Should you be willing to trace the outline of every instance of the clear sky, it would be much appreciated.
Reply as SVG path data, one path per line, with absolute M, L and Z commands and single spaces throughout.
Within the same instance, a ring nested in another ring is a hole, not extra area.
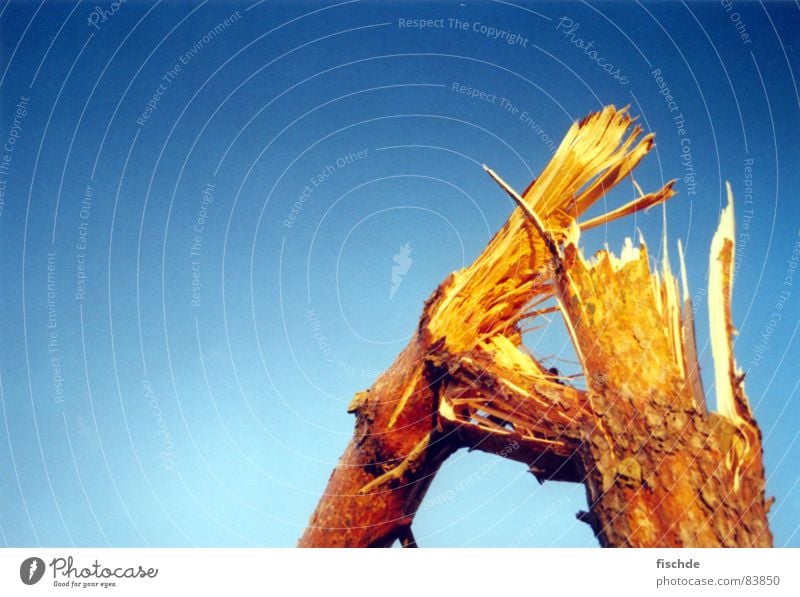
M 425 299 L 448 273 L 472 261 L 513 208 L 479 165 L 486 162 L 520 190 L 539 172 L 572 122 L 607 104 L 627 105 L 658 143 L 635 177 L 647 191 L 677 177 L 679 193 L 665 209 L 674 268 L 677 241 L 685 244 L 707 390 L 711 390 L 705 294 L 710 243 L 728 180 L 733 186 L 740 237 L 732 315 L 740 333 L 734 348 L 763 434 L 769 494 L 777 498 L 770 515 L 776 545 L 800 546 L 799 342 L 798 214 L 800 111 L 797 82 L 800 11 L 795 3 L 698 2 L 689 3 L 357 2 L 121 2 L 0 2 L 0 293 L 0 544 L 15 546 L 290 546 L 296 542 L 351 434 L 354 419 L 344 411 L 354 392 L 368 387 L 408 341 Z M 422 546 L 594 546 L 596 540 L 574 514 L 587 506 L 582 485 L 539 484 L 519 464 L 462 451 L 445 463 L 417 517 L 415 533 Z M 663 235 L 662 212 L 656 209 L 584 235 L 587 253 L 642 230 L 655 258 Z M 538 356 L 568 360 L 570 351 L 557 323 L 526 340 Z M 607 199 L 614 208 L 634 193 L 627 183 Z

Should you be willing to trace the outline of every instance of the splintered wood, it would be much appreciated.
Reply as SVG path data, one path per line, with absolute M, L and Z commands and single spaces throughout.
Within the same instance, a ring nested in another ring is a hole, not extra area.
M 731 193 L 711 249 L 709 307 L 718 413 L 708 413 L 698 365 L 693 311 L 686 280 L 683 250 L 679 245 L 682 290 L 671 270 L 665 241 L 661 271 L 651 271 L 645 240 L 626 241 L 618 257 L 606 249 L 587 260 L 578 245 L 580 232 L 666 201 L 674 195 L 673 180 L 654 193 L 645 194 L 634 181 L 638 196 L 626 205 L 580 222 L 586 211 L 628 175 L 653 147 L 653 134 L 644 136 L 626 110 L 610 106 L 572 126 L 545 171 L 520 195 L 491 169 L 486 170 L 519 206 L 472 265 L 449 276 L 426 302 L 415 337 L 393 365 L 368 391 L 358 393 L 348 409 L 356 414 L 356 431 L 301 539 L 300 546 L 387 546 L 399 539 L 406 545 L 417 545 L 410 533 L 412 519 L 442 461 L 459 448 L 481 449 L 524 463 L 541 482 L 549 479 L 585 483 L 590 510 L 579 514 L 605 546 L 769 546 L 772 541 L 767 522 L 760 434 L 744 393 L 743 376 L 734 363 L 730 309 L 734 248 L 733 211 Z M 587 383 L 581 390 L 539 363 L 522 345 L 522 334 L 547 313 L 560 313 L 573 342 Z

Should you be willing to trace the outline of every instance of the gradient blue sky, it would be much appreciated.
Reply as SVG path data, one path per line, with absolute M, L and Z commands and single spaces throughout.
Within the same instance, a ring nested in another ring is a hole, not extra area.
M 800 115 L 796 77 L 800 11 L 796 3 L 706 3 L 340 2 L 145 2 L 130 0 L 101 19 L 95 11 L 109 2 L 10 1 L 0 4 L 0 133 L 8 166 L 0 215 L 0 381 L 0 543 L 11 546 L 293 546 L 353 429 L 346 403 L 393 360 L 414 328 L 424 300 L 447 273 L 472 261 L 513 207 L 479 166 L 486 162 L 520 190 L 540 171 L 571 122 L 606 104 L 631 105 L 646 130 L 657 133 L 657 148 L 636 173 L 637 181 L 649 191 L 675 176 L 679 193 L 666 208 L 673 265 L 679 237 L 686 249 L 707 389 L 711 389 L 705 296 L 708 251 L 728 179 L 733 187 L 740 231 L 745 221 L 746 164 L 752 163 L 750 236 L 741 242 L 732 312 L 740 333 L 735 349 L 764 438 L 768 493 L 777 497 L 770 516 L 777 545 L 800 546 L 798 359 L 799 279 L 784 285 L 800 230 L 797 202 Z M 477 453 L 459 453 L 444 464 L 414 525 L 422 546 L 594 546 L 594 537 L 573 515 L 586 505 L 582 486 L 537 482 L 521 466 Z M 660 209 L 585 234 L 587 253 L 642 231 L 656 258 L 663 231 Z M 569 359 L 570 350 L 557 323 L 528 340 L 536 355 Z M 391 295 L 393 257 L 408 242 L 412 264 Z M 623 85 L 572 42 L 581 37 L 626 79 Z M 443 19 L 443 27 L 420 30 L 400 26 L 400 19 Z M 652 73 L 659 68 L 678 108 L 672 113 Z M 520 36 L 514 45 L 486 35 L 481 25 Z M 489 99 L 471 98 L 453 89 L 454 83 L 484 91 Z M 607 198 L 612 207 L 633 196 L 628 184 Z M 779 323 L 769 325 L 782 290 L 789 290 Z M 307 187 L 301 209 L 287 227 L 293 206 Z M 682 134 L 672 118 L 679 112 L 686 122 Z

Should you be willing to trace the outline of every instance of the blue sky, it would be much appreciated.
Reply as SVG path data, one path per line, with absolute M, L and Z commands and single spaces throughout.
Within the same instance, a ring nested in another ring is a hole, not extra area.
M 710 371 L 705 296 L 709 244 L 724 200 L 724 181 L 732 183 L 741 238 L 733 303 L 738 363 L 748 372 L 747 389 L 762 429 L 776 545 L 800 546 L 798 340 L 800 290 L 793 275 L 800 229 L 796 206 L 800 115 L 796 76 L 800 10 L 792 3 L 704 3 L 342 2 L 125 2 L 112 12 L 110 4 L 12 1 L 0 3 L 0 165 L 0 275 L 3 279 L 0 344 L 0 543 L 12 546 L 290 546 L 298 539 L 353 428 L 345 407 L 354 392 L 368 387 L 406 343 L 428 295 L 448 273 L 472 261 L 513 208 L 479 166 L 486 162 L 520 190 L 537 175 L 572 122 L 606 104 L 627 105 L 658 143 L 635 177 L 646 190 L 678 177 L 678 194 L 665 209 L 674 266 L 677 238 L 686 246 L 691 292 L 695 296 L 704 373 Z M 536 482 L 519 464 L 461 451 L 444 464 L 415 523 L 417 540 L 424 546 L 594 546 L 594 537 L 573 515 L 586 506 L 583 486 Z M 587 253 L 642 231 L 656 257 L 664 230 L 660 209 L 585 234 Z M 540 358 L 570 358 L 556 321 L 527 342 Z M 393 281 L 394 257 L 408 244 L 410 265 Z M 611 207 L 633 196 L 628 184 L 606 198 Z

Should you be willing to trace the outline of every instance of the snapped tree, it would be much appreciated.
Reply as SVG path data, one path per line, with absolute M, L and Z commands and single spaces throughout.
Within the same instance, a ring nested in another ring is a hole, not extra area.
M 699 372 L 692 302 L 689 295 L 682 249 L 678 243 L 681 285 L 671 271 L 665 239 L 661 267 L 652 272 L 646 242 L 627 239 L 619 256 L 605 250 L 586 260 L 579 246 L 580 232 L 658 204 L 674 196 L 673 181 L 647 195 L 634 183 L 638 196 L 628 204 L 591 219 L 581 219 L 585 212 L 631 172 L 654 146 L 654 135 L 645 135 L 626 110 L 610 106 L 574 124 L 542 173 L 520 196 L 488 167 L 487 171 L 518 206 L 473 264 L 448 276 L 425 302 L 415 335 L 390 368 L 368 390 L 356 394 L 347 410 L 356 416 L 355 430 L 298 545 L 310 547 L 391 546 L 397 539 L 405 546 L 417 546 L 411 531 L 412 520 L 443 460 L 460 448 L 484 450 L 523 463 L 539 479 L 584 483 L 589 507 L 577 516 L 590 525 L 602 546 L 673 547 L 771 546 L 760 433 L 744 391 L 743 374 L 735 364 L 732 348 L 731 294 L 735 249 L 731 187 L 710 251 L 708 302 L 717 412 L 709 412 Z M 583 390 L 536 360 L 522 343 L 522 334 L 547 313 L 560 313 L 573 343 L 586 382 Z

